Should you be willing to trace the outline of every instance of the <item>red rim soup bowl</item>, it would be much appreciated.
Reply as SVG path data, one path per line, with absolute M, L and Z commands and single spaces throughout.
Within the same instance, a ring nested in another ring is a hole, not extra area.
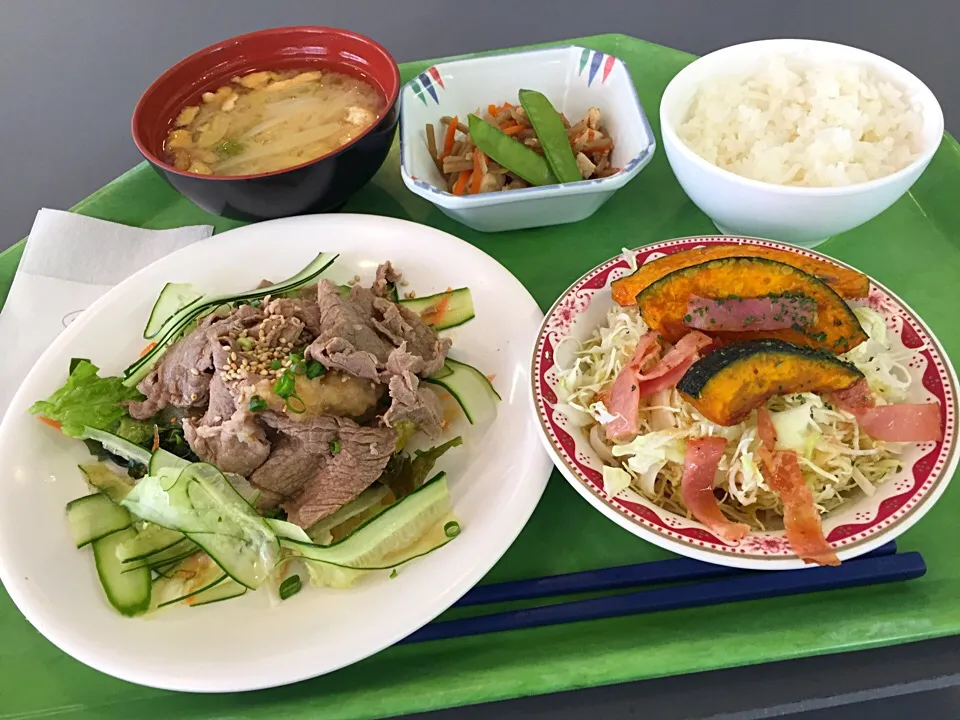
M 394 138 L 398 121 L 399 69 L 393 57 L 381 45 L 368 38 L 345 30 L 316 26 L 299 26 L 263 30 L 231 38 L 196 52 L 167 70 L 147 89 L 138 102 L 132 118 L 132 137 L 142 155 L 175 189 L 202 208 L 217 215 L 246 220 L 262 220 L 301 214 L 336 210 L 373 177 L 386 158 Z M 320 157 L 292 167 L 254 175 L 232 176 L 200 175 L 179 170 L 164 160 L 163 142 L 182 107 L 200 103 L 203 92 L 216 90 L 236 76 L 260 70 L 308 69 L 331 69 L 360 78 L 371 84 L 385 99 L 385 109 L 379 121 L 346 145 Z

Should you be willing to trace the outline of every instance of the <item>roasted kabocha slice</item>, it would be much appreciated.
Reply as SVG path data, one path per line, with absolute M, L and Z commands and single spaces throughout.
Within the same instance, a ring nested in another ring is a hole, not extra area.
M 864 274 L 851 268 L 845 267 L 826 260 L 780 249 L 753 245 L 724 244 L 708 246 L 677 252 L 644 264 L 632 274 L 613 282 L 611 288 L 613 299 L 622 306 L 629 306 L 634 304 L 639 293 L 650 285 L 671 272 L 712 260 L 734 257 L 758 257 L 776 261 L 795 267 L 821 280 L 841 296 L 848 299 L 866 297 L 869 292 L 869 278 Z
M 845 353 L 868 338 L 850 306 L 832 289 L 816 277 L 793 266 L 760 257 L 733 257 L 709 261 L 670 272 L 641 291 L 637 298 L 637 305 L 646 323 L 672 344 L 692 329 L 697 329 L 723 343 L 752 339 L 772 338 L 837 354 Z
M 709 420 L 723 426 L 737 425 L 771 396 L 807 392 L 820 394 L 845 390 L 864 378 L 862 374 L 853 364 L 841 360 L 831 353 L 811 349 L 775 339 L 760 339 L 734 343 L 721 347 L 695 362 L 676 385 L 681 396 Z

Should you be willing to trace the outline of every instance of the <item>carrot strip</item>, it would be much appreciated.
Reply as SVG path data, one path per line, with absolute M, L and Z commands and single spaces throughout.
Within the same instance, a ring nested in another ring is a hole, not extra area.
M 37 417 L 37 419 L 42 422 L 53 428 L 58 430 L 62 429 L 62 425 L 60 422 L 41 416 Z
M 160 443 L 159 428 L 155 423 L 153 430 L 153 439 L 152 452 L 156 452 L 160 447 Z
M 496 118 L 500 112 L 500 110 L 497 106 L 493 104 L 488 104 L 488 111 L 492 117 Z
M 145 346 L 141 351 L 139 357 L 143 357 L 151 351 L 157 346 L 157 342 L 151 342 Z
M 458 121 L 458 116 L 454 116 L 448 125 L 445 135 L 443 152 L 441 158 L 441 160 L 452 153 L 455 141 L 455 136 L 459 120 Z
M 434 325 L 438 323 L 446 313 L 452 298 L 452 293 L 448 293 L 443 295 L 435 305 L 425 311 L 421 315 L 421 319 L 425 324 Z
M 470 194 L 479 194 L 483 177 L 482 162 L 483 153 L 479 149 L 475 149 L 473 153 L 473 172 L 471 180 L 470 189 Z
M 501 128 L 501 131 L 508 136 L 512 136 L 520 134 L 525 128 L 521 125 L 517 123 L 513 123 L 515 124 L 507 126 Z
M 466 191 L 470 177 L 472 174 L 468 169 L 460 172 L 457 180 L 453 187 L 452 192 L 455 195 L 464 195 Z

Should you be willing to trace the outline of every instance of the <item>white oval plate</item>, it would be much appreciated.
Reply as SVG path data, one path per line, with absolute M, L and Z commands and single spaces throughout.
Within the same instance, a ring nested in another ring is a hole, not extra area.
M 447 609 L 488 572 L 517 536 L 539 501 L 553 465 L 540 448 L 528 393 L 530 352 L 543 315 L 529 293 L 504 267 L 468 243 L 435 229 L 394 219 L 357 215 L 333 215 L 284 219 L 243 227 L 178 251 L 137 273 L 103 296 L 57 338 L 24 381 L 0 427 L 0 454 L 5 469 L 0 484 L 0 579 L 25 617 L 56 646 L 95 669 L 134 683 L 182 691 L 221 692 L 261 689 L 319 676 L 358 661 L 397 642 Z M 84 447 L 28 416 L 26 408 L 64 383 L 70 357 L 88 357 L 106 374 L 119 374 L 145 344 L 141 332 L 157 295 L 166 282 L 191 282 L 204 291 L 241 291 L 265 278 L 280 279 L 296 273 L 321 250 L 342 253 L 329 276 L 342 283 L 357 273 L 368 283 L 380 261 L 392 260 L 420 296 L 466 285 L 473 294 L 477 318 L 450 332 L 455 343 L 451 354 L 491 374 L 502 399 L 496 420 L 486 428 L 457 427 L 465 445 L 444 457 L 438 468 L 447 470 L 455 509 L 464 531 L 454 542 L 401 568 L 394 580 L 383 572 L 346 591 L 308 588 L 273 608 L 268 590 L 201 608 L 177 607 L 149 619 L 124 619 L 109 606 L 98 583 L 91 551 L 74 549 L 64 517 L 65 503 L 89 492 L 75 465 L 87 458 Z
M 631 273 L 627 260 L 620 255 L 592 269 L 572 285 L 549 310 L 539 332 L 533 356 L 532 396 L 540 424 L 541 438 L 566 480 L 594 507 L 624 529 L 667 550 L 702 561 L 739 568 L 765 570 L 799 569 L 806 566 L 791 549 L 783 530 L 753 531 L 739 543 L 727 542 L 696 521 L 665 510 L 630 488 L 613 498 L 604 491 L 601 472 L 603 463 L 583 433 L 557 403 L 558 367 L 568 368 L 573 360 L 574 343 L 564 342 L 565 337 L 585 341 L 613 307 L 610 283 Z M 920 318 L 897 296 L 871 278 L 869 296 L 852 304 L 868 304 L 882 315 L 890 331 L 894 348 L 914 380 L 909 403 L 939 402 L 945 438 L 939 442 L 907 444 L 901 456 L 902 469 L 877 486 L 874 496 L 853 495 L 851 501 L 824 517 L 824 533 L 843 562 L 866 553 L 897 537 L 920 519 L 944 492 L 960 461 L 957 439 L 957 377 L 940 343 Z M 669 254 L 701 246 L 735 244 L 764 246 L 844 264 L 809 250 L 755 238 L 704 236 L 663 241 L 636 250 L 639 265 Z

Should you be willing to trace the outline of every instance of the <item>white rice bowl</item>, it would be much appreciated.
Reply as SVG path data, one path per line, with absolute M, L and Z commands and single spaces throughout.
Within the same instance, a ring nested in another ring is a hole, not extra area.
M 777 55 L 755 72 L 714 78 L 700 85 L 677 132 L 680 139 L 703 159 L 721 168 L 750 179 L 782 185 L 813 187 L 834 187 L 852 185 L 887 176 L 907 167 L 922 154 L 923 116 L 904 91 L 869 68 L 848 62 L 810 63 Z

